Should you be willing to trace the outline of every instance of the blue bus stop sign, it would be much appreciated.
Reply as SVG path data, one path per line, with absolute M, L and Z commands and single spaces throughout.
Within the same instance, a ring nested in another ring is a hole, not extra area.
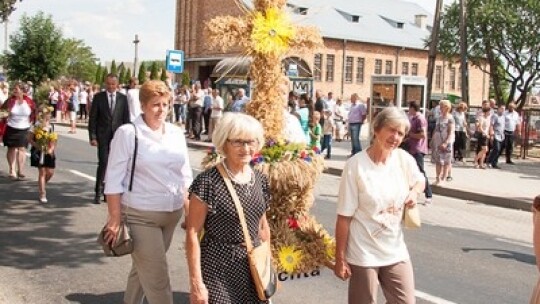
M 166 60 L 166 70 L 173 73 L 183 73 L 184 67 L 184 52 L 180 50 L 169 50 L 167 51 Z

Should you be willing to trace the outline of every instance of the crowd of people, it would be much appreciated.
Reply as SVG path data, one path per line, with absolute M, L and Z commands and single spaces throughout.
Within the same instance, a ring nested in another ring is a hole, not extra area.
M 163 81 L 147 81 L 140 87 L 134 77 L 127 88 L 121 89 L 116 75 L 108 74 L 103 89 L 71 80 L 59 88 L 52 86 L 49 98 L 50 105 L 36 106 L 24 84 L 14 84 L 11 95 L 1 107 L 10 113 L 2 140 L 8 148 L 7 155 L 10 177 L 23 179 L 26 148 L 30 143 L 33 152 L 38 149 L 36 128 L 53 133 L 52 119 L 75 121 L 88 119 L 89 143 L 97 148 L 98 159 L 94 203 L 99 204 L 103 194 L 108 208 L 105 240 L 112 243 L 117 237 L 122 220 L 128 221 L 135 243 L 123 303 L 141 303 L 145 297 L 148 303 L 173 303 L 166 256 L 176 227 L 185 215 L 186 249 L 189 272 L 191 303 L 271 303 L 258 298 L 248 265 L 244 236 L 233 197 L 224 180 L 229 179 L 244 211 L 250 237 L 256 247 L 272 235 L 265 214 L 272 194 L 266 176 L 249 165 L 264 143 L 264 131 L 259 121 L 244 113 L 249 99 L 243 89 L 238 90 L 236 97 L 225 102 L 216 89 L 203 89 L 199 83 L 173 90 Z M 363 150 L 360 140 L 361 129 L 367 118 L 368 106 L 355 94 L 350 95 L 350 108 L 345 108 L 342 100 L 316 90 L 314 102 L 307 94 L 283 91 L 285 119 L 283 131 L 289 141 L 305 143 L 331 157 L 332 140 L 342 141 L 347 133 L 351 141 L 351 154 L 344 167 L 337 200 L 335 276 L 349 282 L 349 303 L 376 303 L 378 285 L 389 303 L 415 303 L 414 273 L 401 226 L 403 211 L 416 206 L 420 193 L 424 193 L 427 203 L 431 203 L 432 191 L 424 170 L 424 159 L 431 147 L 431 157 L 436 166 L 436 186 L 451 179 L 451 164 L 465 160 L 467 140 L 473 136 L 477 141 L 477 155 L 473 163 L 479 168 L 498 168 L 497 160 L 504 149 L 507 153 L 507 163 L 511 165 L 512 139 L 519 134 L 520 119 L 512 102 L 507 108 L 484 102 L 475 119 L 475 132 L 471 135 L 467 115 L 467 105 L 462 102 L 455 109 L 445 99 L 424 115 L 419 103 L 410 101 L 407 112 L 392 106 L 382 110 L 370 121 L 371 137 L 368 147 Z M 185 137 L 199 140 L 204 133 L 226 160 L 193 178 Z M 37 167 L 40 202 L 47 202 L 45 185 L 54 175 L 56 142 L 48 147 L 45 159 L 31 157 L 32 166 Z M 534 209 L 540 210 L 538 197 Z M 535 231 L 535 249 L 538 244 Z

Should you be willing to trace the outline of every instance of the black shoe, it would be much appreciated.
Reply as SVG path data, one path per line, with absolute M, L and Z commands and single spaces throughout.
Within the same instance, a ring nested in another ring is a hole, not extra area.
M 93 202 L 91 203 L 96 204 L 100 204 L 100 197 L 99 196 L 95 196 Z
M 506 164 L 514 165 L 515 163 L 513 161 L 509 160 L 510 161 L 506 161 Z
M 496 169 L 500 169 L 502 168 L 497 165 L 492 165 L 491 168 Z

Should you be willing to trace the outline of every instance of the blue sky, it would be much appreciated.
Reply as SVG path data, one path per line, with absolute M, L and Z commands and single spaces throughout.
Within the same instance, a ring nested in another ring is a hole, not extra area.
M 17 9 L 11 17 L 8 27 L 10 33 L 17 30 L 19 18 L 24 14 L 33 15 L 39 11 L 52 15 L 53 21 L 62 28 L 65 36 L 83 40 L 103 62 L 114 59 L 118 62 L 134 60 L 134 46 L 133 42 L 135 34 L 139 34 L 139 60 L 164 59 L 166 50 L 174 48 L 174 35 L 176 0 L 40 0 L 26 0 L 17 3 Z M 436 0 L 408 0 L 418 3 L 429 11 L 433 12 Z M 0 29 L 0 49 L 4 50 L 4 30 Z M 445 0 L 446 4 L 455 0 Z

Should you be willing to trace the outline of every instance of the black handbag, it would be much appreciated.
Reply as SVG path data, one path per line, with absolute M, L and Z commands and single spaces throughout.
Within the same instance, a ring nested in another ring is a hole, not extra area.
M 127 210 L 126 215 L 122 220 L 119 229 L 117 237 L 114 243 L 109 243 L 105 241 L 105 236 L 107 229 L 107 225 L 106 223 L 99 233 L 98 237 L 97 242 L 101 245 L 105 255 L 108 256 L 117 257 L 133 253 L 133 241 L 128 223 L 127 222 Z M 138 142 L 137 129 L 135 125 L 131 123 L 135 130 L 135 144 L 133 156 L 132 164 L 129 187 L 128 188 L 129 192 L 133 191 L 132 190 L 135 166 L 138 148 Z

